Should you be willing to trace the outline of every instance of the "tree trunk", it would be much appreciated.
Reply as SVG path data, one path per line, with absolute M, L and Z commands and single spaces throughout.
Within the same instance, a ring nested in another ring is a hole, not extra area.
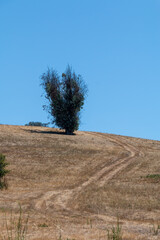
M 73 135 L 73 132 L 66 129 L 65 130 L 66 135 Z

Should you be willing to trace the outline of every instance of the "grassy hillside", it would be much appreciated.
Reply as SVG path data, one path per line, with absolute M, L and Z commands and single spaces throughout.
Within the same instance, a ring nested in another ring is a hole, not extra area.
M 160 239 L 160 196 L 160 142 L 142 139 L 98 133 L 88 132 L 76 132 L 76 135 L 68 136 L 63 134 L 63 132 L 56 129 L 40 127 L 14 126 L 0 125 L 0 152 L 4 154 L 9 164 L 8 168 L 10 172 L 7 177 L 8 189 L 0 192 L 0 230 L 1 236 L 6 235 L 6 229 L 5 222 L 10 223 L 11 210 L 15 218 L 18 217 L 19 204 L 21 204 L 24 215 L 24 219 L 29 212 L 28 232 L 27 239 L 58 239 L 61 235 L 63 239 L 82 239 L 91 240 L 108 239 L 106 229 L 113 229 L 118 217 L 122 228 L 122 239 L 130 240 L 135 239 Z

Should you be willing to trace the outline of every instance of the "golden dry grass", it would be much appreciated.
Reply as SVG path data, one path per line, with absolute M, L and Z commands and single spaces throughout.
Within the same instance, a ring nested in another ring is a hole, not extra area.
M 29 221 L 28 239 L 58 239 L 61 233 L 63 238 L 92 240 L 107 239 L 107 235 L 106 228 L 112 228 L 112 224 L 116 224 L 118 215 L 122 226 L 123 236 L 123 240 L 146 239 L 160 239 L 160 233 L 156 234 L 154 230 L 160 223 L 160 179 L 145 178 L 149 174 L 160 174 L 160 142 L 114 135 L 89 132 L 76 132 L 77 135 L 67 136 L 57 129 L 38 127 L 14 126 L 0 125 L 0 152 L 4 154 L 9 163 L 9 167 L 10 172 L 7 177 L 9 188 L 0 192 L 0 229 L 1 235 L 6 234 L 4 222 L 4 211 L 8 220 L 11 209 L 17 217 L 20 202 L 25 215 L 30 214 Z

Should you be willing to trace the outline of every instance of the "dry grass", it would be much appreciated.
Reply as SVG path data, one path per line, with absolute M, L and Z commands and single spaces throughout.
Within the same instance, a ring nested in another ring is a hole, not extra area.
M 10 209 L 16 214 L 21 203 L 25 215 L 30 214 L 28 234 L 29 232 L 29 239 L 57 239 L 61 236 L 65 239 L 107 239 L 107 232 L 108 226 L 116 226 L 117 214 L 120 219 L 122 227 L 122 240 L 141 239 L 160 239 L 159 229 L 156 235 L 154 230 L 160 223 L 160 182 L 159 178 L 147 178 L 147 174 L 160 174 L 160 142 L 113 135 L 85 132 L 78 132 L 72 136 L 65 136 L 63 132 L 56 129 L 37 127 L 14 126 L 0 125 L 0 152 L 4 154 L 9 164 L 10 173 L 7 178 L 9 189 L 0 192 L 0 230 L 5 232 L 5 226 L 3 226 L 3 215 L 5 210 L 9 219 Z

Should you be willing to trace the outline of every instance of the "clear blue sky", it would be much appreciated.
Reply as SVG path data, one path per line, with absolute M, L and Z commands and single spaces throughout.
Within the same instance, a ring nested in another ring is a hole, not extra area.
M 40 84 L 40 75 L 47 70 L 47 67 L 52 67 L 56 69 L 61 73 L 65 70 L 67 64 L 71 65 L 77 74 L 81 74 L 86 82 L 89 90 L 85 108 L 82 114 L 80 130 L 98 131 L 131 136 L 154 139 L 160 139 L 160 0 L 135 0 L 131 1 L 127 0 L 0 0 L 0 123 L 5 124 L 23 125 L 31 121 L 35 121 L 48 122 L 47 113 L 42 108 L 45 99 L 41 97 L 42 91 Z

